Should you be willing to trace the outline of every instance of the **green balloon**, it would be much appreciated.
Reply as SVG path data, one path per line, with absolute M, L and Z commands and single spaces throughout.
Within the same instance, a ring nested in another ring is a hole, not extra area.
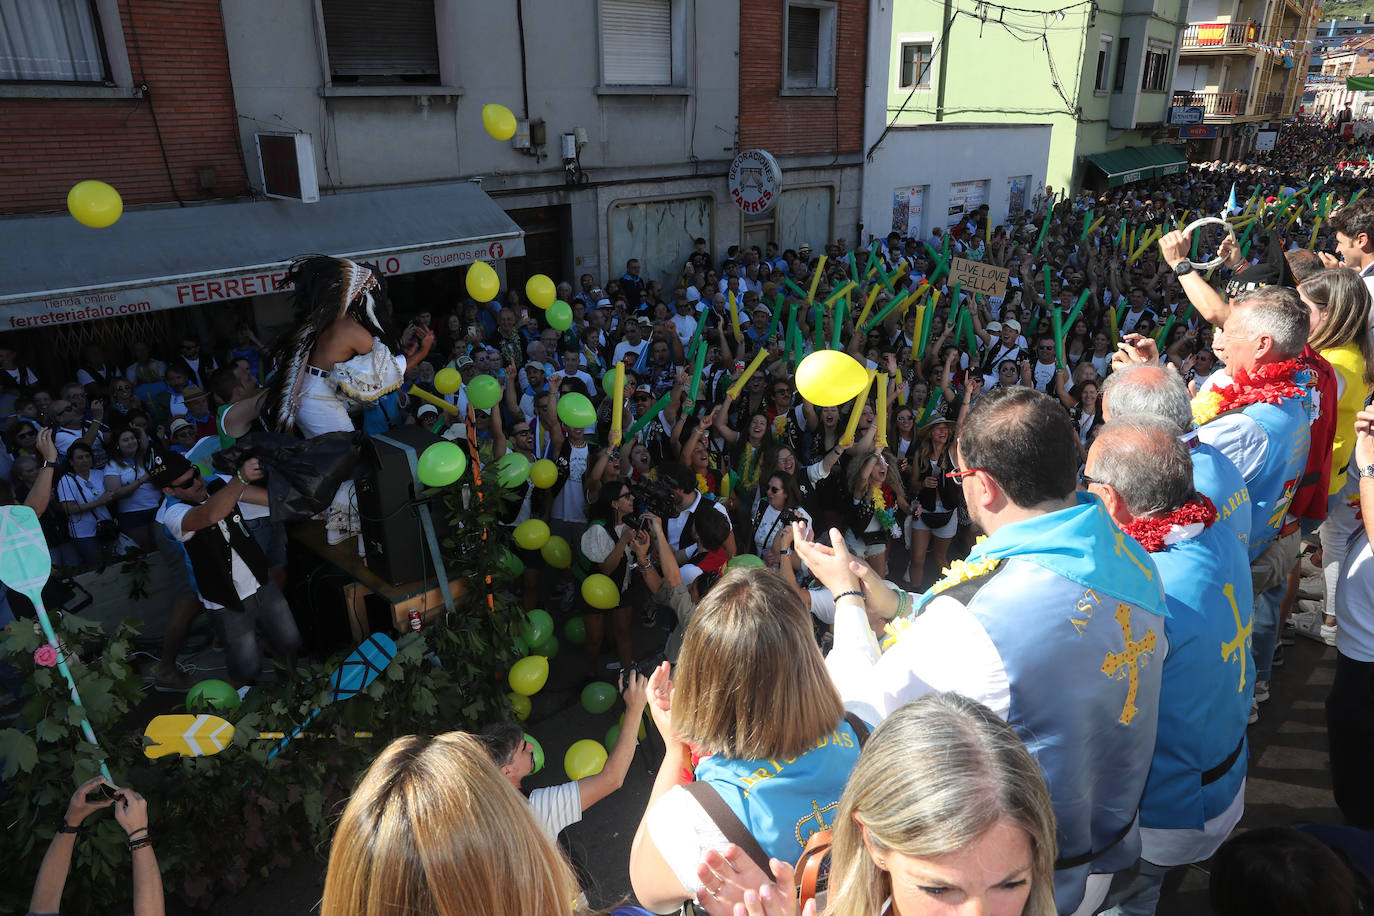
M 557 655 L 560 646 L 558 638 L 554 635 L 550 635 L 547 640 L 533 649 L 533 652 L 546 658 L 551 659 Z
M 551 615 L 546 611 L 539 608 L 528 612 L 522 627 L 520 635 L 527 644 L 532 647 L 538 647 L 553 635 L 554 625 Z
M 507 548 L 502 548 L 502 554 L 498 560 L 498 572 L 512 579 L 517 578 L 525 572 L 525 565 L 518 555 Z
M 431 487 L 443 487 L 451 485 L 462 476 L 466 468 L 466 458 L 460 446 L 453 442 L 444 441 L 432 444 L 422 452 L 417 464 L 417 475 L 421 484 Z
M 467 395 L 469 403 L 475 408 L 481 410 L 487 410 L 493 407 L 500 401 L 502 394 L 501 382 L 489 375 L 480 375 L 475 377 L 467 384 Z
M 603 744 L 608 753 L 612 752 L 617 741 L 621 730 L 621 724 L 618 722 L 611 726 L 606 732 Z
M 583 428 L 593 425 L 596 421 L 596 410 L 587 396 L 577 392 L 572 392 L 559 398 L 557 406 L 557 415 L 562 422 L 571 428 Z
M 581 696 L 581 703 L 588 712 L 594 714 L 600 714 L 609 710 L 614 704 L 617 694 L 615 687 L 608 683 L 601 681 L 595 681 L 584 687 Z
M 543 768 L 545 761 L 545 756 L 541 744 L 531 735 L 527 733 L 524 736 L 525 741 L 530 745 L 533 757 L 534 768 L 532 772 L 537 773 Z
M 207 679 L 194 684 L 186 694 L 186 709 L 195 711 L 210 710 L 229 711 L 239 707 L 240 698 L 236 690 L 225 681 L 216 679 Z
M 523 658 L 530 654 L 530 648 L 527 642 L 521 636 L 517 635 L 513 637 L 513 646 L 517 655 Z
M 514 489 L 528 480 L 531 466 L 530 461 L 522 454 L 512 451 L 501 457 L 496 463 L 498 482 L 505 488 Z
M 761 568 L 765 566 L 764 561 L 756 555 L 752 554 L 739 554 L 728 561 L 727 568 L 731 569 L 740 568 Z
M 585 619 L 579 615 L 568 620 L 564 628 L 564 637 L 570 642 L 576 644 L 584 644 L 586 637 Z
M 545 311 L 548 322 L 551 327 L 560 331 L 566 331 L 571 327 L 573 316 L 572 309 L 566 302 L 556 301 Z
M 614 367 L 604 374 L 602 378 L 602 388 L 607 397 L 614 397 L 615 385 L 614 381 L 615 377 Z

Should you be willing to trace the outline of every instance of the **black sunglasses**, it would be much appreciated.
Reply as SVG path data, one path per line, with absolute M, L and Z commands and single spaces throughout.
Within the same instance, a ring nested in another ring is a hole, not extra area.
M 201 470 L 197 467 L 192 465 L 191 472 L 191 476 L 183 483 L 174 483 L 169 486 L 173 489 L 186 489 L 193 485 L 201 476 Z

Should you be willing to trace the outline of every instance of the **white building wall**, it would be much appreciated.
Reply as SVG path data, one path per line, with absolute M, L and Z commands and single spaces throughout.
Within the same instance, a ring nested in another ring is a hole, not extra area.
M 894 229 L 894 196 L 898 189 L 922 188 L 923 213 L 916 229 L 925 238 L 935 226 L 946 227 L 955 219 L 948 214 L 952 203 L 958 207 L 968 192 L 977 192 L 970 182 L 986 182 L 986 199 L 994 225 L 1007 222 L 1011 179 L 1026 178 L 1025 195 L 1027 202 L 1045 183 L 1052 131 L 1048 124 L 929 124 L 890 130 L 863 171 L 862 213 L 865 237 L 882 237 Z

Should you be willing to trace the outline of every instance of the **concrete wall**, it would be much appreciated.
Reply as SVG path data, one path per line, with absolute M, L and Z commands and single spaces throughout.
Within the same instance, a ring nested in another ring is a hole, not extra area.
M 598 0 L 523 0 L 528 111 L 523 110 L 520 44 L 515 2 L 480 3 L 475 0 L 436 0 L 437 38 L 446 87 L 327 88 L 322 36 L 313 3 L 282 4 L 276 0 L 238 0 L 224 5 L 225 29 L 246 155 L 255 170 L 254 131 L 304 131 L 314 138 L 321 188 L 351 188 L 485 176 L 488 191 L 564 185 L 559 136 L 581 126 L 589 136 L 580 161 L 592 181 L 633 179 L 648 170 L 684 171 L 730 158 L 738 115 L 737 2 L 721 0 L 682 1 L 675 45 L 688 59 L 684 89 L 663 89 L 662 94 L 596 89 L 601 84 Z M 544 118 L 549 140 L 539 161 L 487 136 L 480 119 L 484 103 L 503 103 L 519 117 Z
M 862 212 L 866 235 L 881 237 L 893 230 L 894 189 L 910 187 L 924 187 L 923 216 L 918 228 L 922 238 L 929 236 L 933 226 L 947 227 L 951 186 L 960 182 L 987 181 L 987 200 L 994 225 L 1007 221 L 1009 180 L 1015 176 L 1029 176 L 1025 193 L 1027 202 L 1045 182 L 1051 147 L 1051 127 L 1047 124 L 946 124 L 894 129 L 890 132 L 864 173 Z

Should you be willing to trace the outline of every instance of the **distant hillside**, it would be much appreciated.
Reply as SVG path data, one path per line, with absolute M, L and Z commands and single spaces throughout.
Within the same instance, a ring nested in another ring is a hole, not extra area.
M 1370 13 L 1374 18 L 1374 0 L 1329 0 L 1321 5 L 1321 18 L 1341 20 L 1349 17 L 1357 21 L 1361 20 L 1363 14 Z

